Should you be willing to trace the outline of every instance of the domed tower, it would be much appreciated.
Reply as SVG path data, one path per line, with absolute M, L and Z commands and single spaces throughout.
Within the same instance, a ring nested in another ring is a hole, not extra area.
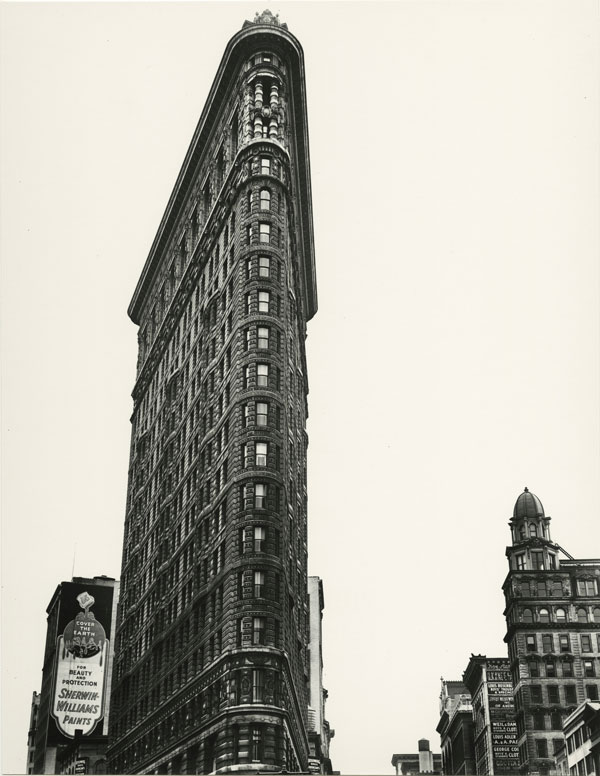
M 526 488 L 516 500 L 510 522 L 512 545 L 506 548 L 510 570 L 503 586 L 506 604 L 505 614 L 507 626 L 505 641 L 508 647 L 516 713 L 519 772 L 523 774 L 535 773 L 544 776 L 555 772 L 555 754 L 564 746 L 563 721 L 584 699 L 597 700 L 600 695 L 600 603 L 598 596 L 600 560 L 575 560 L 551 539 L 549 523 L 540 499 Z
M 550 536 L 550 517 L 546 517 L 543 506 L 539 498 L 525 487 L 524 491 L 520 494 L 515 503 L 510 524 L 512 539 L 512 546 L 507 548 L 506 553 L 509 559 L 511 569 L 520 570 L 533 570 L 556 569 L 557 554 L 560 550 L 559 546 L 553 543 Z

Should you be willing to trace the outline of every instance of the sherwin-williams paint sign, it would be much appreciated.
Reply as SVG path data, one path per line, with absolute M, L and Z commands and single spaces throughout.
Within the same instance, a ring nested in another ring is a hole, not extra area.
M 105 629 L 90 610 L 95 602 L 95 598 L 85 590 L 75 597 L 79 605 L 84 611 L 80 612 L 66 625 L 62 634 L 58 637 L 56 678 L 52 709 L 52 715 L 60 732 L 70 738 L 74 738 L 77 730 L 81 730 L 83 735 L 89 735 L 104 715 L 104 688 L 108 657 L 109 642 L 107 638 Z

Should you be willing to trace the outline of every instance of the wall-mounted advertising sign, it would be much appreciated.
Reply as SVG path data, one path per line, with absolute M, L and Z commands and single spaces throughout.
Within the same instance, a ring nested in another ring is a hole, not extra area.
M 92 587 L 95 593 L 99 588 L 89 585 L 88 589 L 70 590 L 63 585 L 60 609 L 73 615 L 77 604 L 81 610 L 64 625 L 64 629 L 58 638 L 57 649 L 55 683 L 51 711 L 58 730 L 63 736 L 74 738 L 77 730 L 84 736 L 91 734 L 104 715 L 106 674 L 108 665 L 110 621 L 112 605 L 112 590 L 103 588 L 101 598 L 106 598 L 105 591 L 110 593 L 110 606 L 100 606 L 103 623 L 91 609 L 96 603 L 96 598 L 87 591 Z M 72 592 L 73 602 L 68 598 Z

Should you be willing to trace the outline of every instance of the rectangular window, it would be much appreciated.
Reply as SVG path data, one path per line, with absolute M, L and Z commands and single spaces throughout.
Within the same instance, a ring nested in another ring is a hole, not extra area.
M 542 689 L 540 685 L 531 685 L 530 688 L 531 695 L 531 699 L 532 703 L 542 703 Z
M 268 421 L 268 403 L 257 402 L 256 407 L 256 425 L 262 426 L 266 426 Z
M 263 597 L 265 581 L 265 576 L 264 572 L 258 571 L 254 571 L 254 598 L 261 598 Z
M 269 347 L 269 329 L 266 327 L 258 327 L 257 333 L 258 335 L 258 339 L 257 346 L 261 349 L 265 349 Z
M 245 404 L 247 405 L 243 405 L 243 412 L 242 417 L 243 427 L 247 427 L 249 423 L 249 405 Z
M 554 738 L 556 739 L 552 739 L 553 749 L 553 755 L 556 756 L 563 747 L 564 745 L 564 740 L 561 738 Z M 561 726 L 562 728 L 562 723 Z
M 244 467 L 248 467 L 251 462 L 251 458 L 250 447 L 247 443 L 242 446 L 242 450 L 244 465 Z
M 262 387 L 268 387 L 269 369 L 269 364 L 262 364 L 258 363 L 257 366 L 257 386 Z
M 599 690 L 597 685 L 585 685 L 586 694 L 587 698 L 592 701 L 598 701 L 599 697 Z
M 519 570 L 523 570 L 525 567 L 525 554 L 518 554 L 515 556 L 516 564 L 516 569 Z
M 581 642 L 581 652 L 592 652 L 592 644 L 591 635 L 587 634 L 583 634 L 580 636 Z
M 595 666 L 593 660 L 587 659 L 583 661 L 584 673 L 584 677 L 591 677 L 595 676 Z
M 259 264 L 259 277 L 270 277 L 271 271 L 271 261 L 270 257 L 264 256 L 260 256 L 258 260 Z
M 261 645 L 265 643 L 265 622 L 264 618 L 260 617 L 253 617 L 253 624 L 252 641 L 253 645 Z
M 594 596 L 598 595 L 597 580 L 594 579 L 586 580 L 577 579 L 577 594 L 580 596 Z
M 576 685 L 565 685 L 565 699 L 567 704 L 574 704 L 577 702 L 576 689 Z
M 271 159 L 268 157 L 260 157 L 260 168 L 261 174 L 270 174 L 271 170 Z
M 552 634 L 542 634 L 542 649 L 544 653 L 551 653 L 553 650 L 553 638 Z
M 572 677 L 573 675 L 573 664 L 570 662 L 564 662 L 562 666 L 562 673 L 563 677 Z
M 570 640 L 568 634 L 559 634 L 559 646 L 561 652 L 570 652 Z
M 544 558 L 543 551 L 531 551 L 532 568 L 535 570 L 539 570 L 544 569 Z
M 267 291 L 258 291 L 258 311 L 261 313 L 269 313 L 270 309 L 270 293 Z
M 252 676 L 252 700 L 256 703 L 261 703 L 264 699 L 264 675 L 262 669 L 253 669 Z
M 243 385 L 244 389 L 248 389 L 250 382 L 251 368 L 249 365 L 245 367 Z
M 534 635 L 527 635 L 526 638 L 526 650 L 529 651 L 537 651 L 536 636 Z
M 548 695 L 548 699 L 549 703 L 555 704 L 560 703 L 559 690 L 558 685 L 548 685 L 547 689 Z
M 548 755 L 547 739 L 536 739 L 536 747 L 537 757 L 542 758 L 546 758 Z
M 537 712 L 532 715 L 533 729 L 536 730 L 546 730 L 545 721 L 545 714 L 542 712 Z
M 550 717 L 551 721 L 551 730 L 562 730 L 562 715 L 557 711 L 551 713 Z
M 267 485 L 262 483 L 257 483 L 255 486 L 254 506 L 258 509 L 266 509 L 266 503 Z
M 539 664 L 536 662 L 533 662 L 529 663 L 529 676 L 532 678 L 538 678 L 540 675 Z
M 548 661 L 545 665 L 546 675 L 547 677 L 552 678 L 556 677 L 556 667 L 554 662 L 550 661 Z
M 254 526 L 253 532 L 254 552 L 259 553 L 264 552 L 264 547 L 266 536 L 266 529 L 261 526 Z
M 271 224 L 262 222 L 259 225 L 259 242 L 265 244 L 269 244 L 271 240 Z
M 267 459 L 268 447 L 267 443 L 261 442 L 257 442 L 255 446 L 255 465 L 263 467 L 267 466 Z

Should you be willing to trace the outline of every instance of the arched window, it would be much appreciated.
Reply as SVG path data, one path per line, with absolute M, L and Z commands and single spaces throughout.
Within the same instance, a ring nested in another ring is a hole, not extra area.
M 557 622 L 565 622 L 566 620 L 566 612 L 564 608 L 557 608 L 555 611 L 555 617 Z
M 532 611 L 527 608 L 522 611 L 522 617 L 521 615 L 522 622 L 529 623 L 533 622 L 533 618 Z
M 600 607 L 594 607 L 593 612 L 593 621 L 597 623 L 600 623 Z
M 260 190 L 260 210 L 271 210 L 271 193 L 268 188 L 264 188 Z
M 539 621 L 542 623 L 546 623 L 550 622 L 549 610 L 546 608 L 543 608 L 539 609 Z
M 577 621 L 581 623 L 586 623 L 588 620 L 587 613 L 586 609 L 585 609 L 581 607 L 577 609 Z
M 529 533 L 530 537 L 537 537 L 538 533 L 537 532 L 537 528 L 536 524 L 532 523 L 529 526 Z

